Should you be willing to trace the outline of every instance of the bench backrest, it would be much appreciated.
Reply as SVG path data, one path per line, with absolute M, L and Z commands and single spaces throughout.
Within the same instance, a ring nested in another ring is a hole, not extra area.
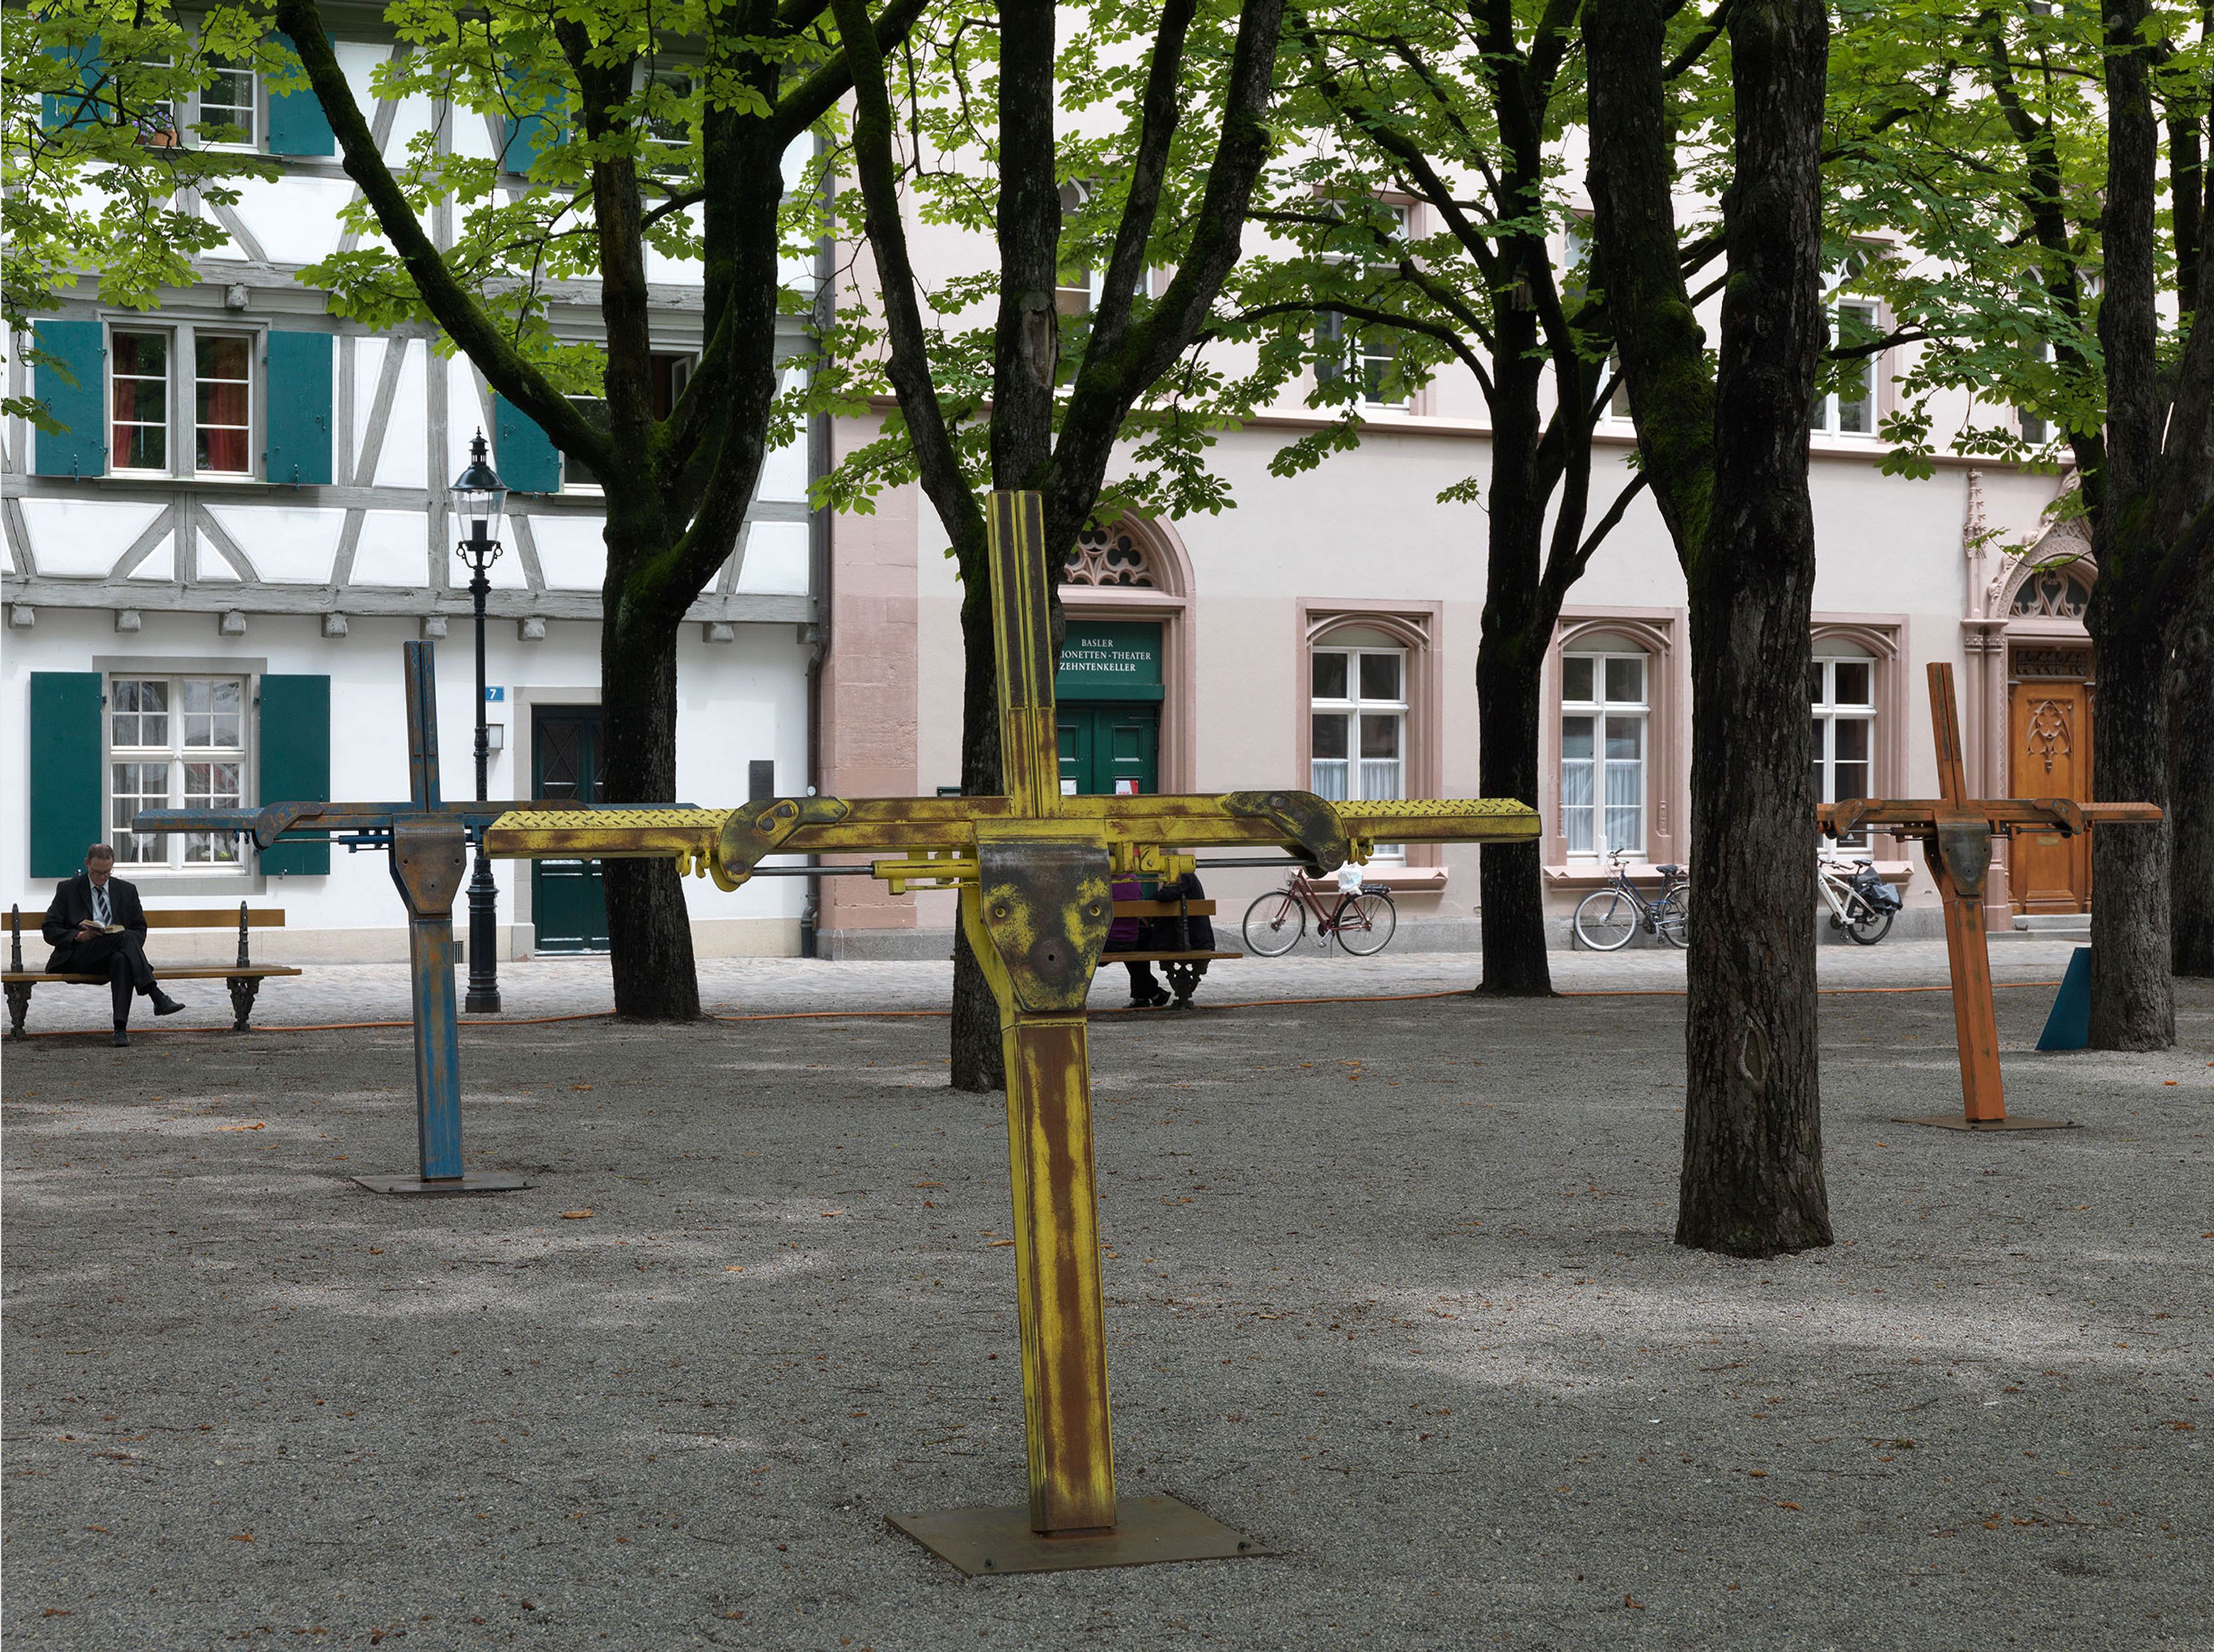
M 252 909 L 242 901 L 236 909 L 181 909 L 145 912 L 148 929 L 182 929 L 236 928 L 239 940 L 237 964 L 250 966 L 248 932 L 250 927 L 284 927 L 286 915 L 283 909 Z M 11 904 L 9 924 L 9 970 L 19 972 L 23 970 L 21 905 Z

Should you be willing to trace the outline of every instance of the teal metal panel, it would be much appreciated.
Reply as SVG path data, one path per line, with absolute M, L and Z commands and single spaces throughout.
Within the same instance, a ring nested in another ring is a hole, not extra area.
M 29 875 L 34 878 L 65 878 L 80 869 L 88 846 L 101 839 L 103 743 L 101 735 L 102 675 L 98 672 L 33 672 L 30 676 L 28 763 L 29 825 Z
M 36 392 L 49 413 L 66 428 L 59 434 L 39 431 L 35 437 L 35 473 L 47 477 L 103 476 L 107 469 L 105 370 L 107 356 L 103 325 L 97 321 L 51 320 L 34 322 L 36 348 L 62 360 L 76 382 L 69 384 L 54 364 L 40 364 L 36 370 Z
M 265 455 L 265 478 L 270 482 L 297 485 L 327 485 L 333 480 L 333 334 L 272 330 L 266 337 L 267 447 Z
M 494 396 L 494 468 L 511 492 L 526 493 L 552 493 L 560 492 L 562 474 L 560 454 L 541 428 L 504 397 Z
M 303 84 L 291 92 L 268 94 L 268 113 L 267 145 L 269 153 L 280 156 L 327 156 L 336 154 L 335 136 L 313 90 Z M 280 34 L 277 37 L 291 52 L 290 38 Z
M 267 674 L 260 678 L 259 724 L 258 805 L 295 801 L 330 801 L 331 678 L 325 675 Z M 327 837 L 287 836 L 259 854 L 263 873 L 327 875 L 331 853 Z
M 567 119 L 564 93 L 510 73 L 507 88 L 509 101 L 517 113 L 508 119 L 501 165 L 511 173 L 527 174 L 540 155 L 567 140 Z

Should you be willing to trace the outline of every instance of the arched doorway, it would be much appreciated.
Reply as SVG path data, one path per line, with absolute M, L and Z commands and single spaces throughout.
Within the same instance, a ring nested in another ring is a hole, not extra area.
M 2091 800 L 2093 792 L 2092 697 L 2096 688 L 2093 652 L 2083 618 L 2096 570 L 2081 538 L 2057 528 L 2022 556 L 2001 587 L 2007 688 L 2005 735 L 2007 796 Z M 2034 916 L 2085 913 L 2091 900 L 2091 859 L 2088 835 L 2026 831 L 2015 834 L 2009 847 L 2009 893 L 2015 911 Z

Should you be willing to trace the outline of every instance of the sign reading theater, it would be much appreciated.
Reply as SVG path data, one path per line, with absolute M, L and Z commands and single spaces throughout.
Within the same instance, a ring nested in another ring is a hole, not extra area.
M 1161 666 L 1161 628 L 1158 623 L 1085 621 L 1072 621 L 1067 624 L 1058 662 L 1055 688 L 1061 701 L 1160 701 L 1164 695 Z

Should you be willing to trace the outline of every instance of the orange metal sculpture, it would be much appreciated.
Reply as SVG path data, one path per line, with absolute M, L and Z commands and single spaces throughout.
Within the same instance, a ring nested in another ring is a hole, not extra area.
M 1984 907 L 1992 835 L 2026 827 L 2070 835 L 2096 825 L 2156 823 L 2163 817 L 2158 806 L 2139 803 L 2080 803 L 2066 798 L 1980 800 L 1967 798 L 1957 703 L 1950 663 L 1933 663 L 1928 667 L 1941 798 L 1931 799 L 1856 799 L 1820 805 L 1818 813 L 1823 832 L 1840 839 L 1869 825 L 1924 841 L 1925 855 L 1943 904 L 1964 1103 L 1963 1117 L 1934 1117 L 1899 1121 L 1973 1130 L 2064 1128 L 2066 1122 L 2007 1117 L 2004 1103 Z

